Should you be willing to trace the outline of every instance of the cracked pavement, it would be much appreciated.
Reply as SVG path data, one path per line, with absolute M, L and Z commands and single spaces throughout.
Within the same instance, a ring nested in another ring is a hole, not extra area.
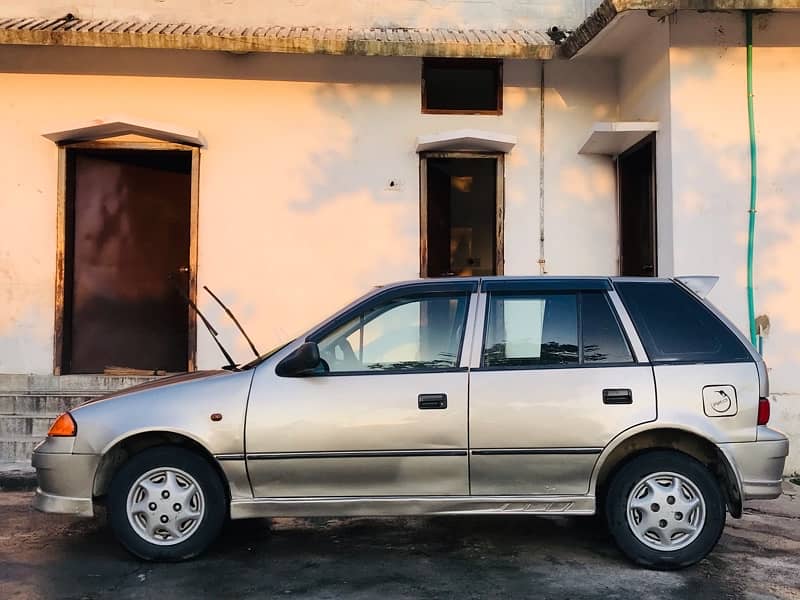
M 267 519 L 231 522 L 209 552 L 194 561 L 176 564 L 143 563 L 130 556 L 114 540 L 102 517 L 94 520 L 36 513 L 30 506 L 31 492 L 0 492 L 0 596 L 3 600 L 36 598 L 105 599 L 236 597 L 240 599 L 273 597 L 324 598 L 476 598 L 665 599 L 669 598 L 736 599 L 800 599 L 800 496 L 797 487 L 786 484 L 789 492 L 776 501 L 749 503 L 743 520 L 729 520 L 719 545 L 708 558 L 692 568 L 676 572 L 653 572 L 634 567 L 621 555 L 597 519 L 509 515 L 402 518 Z

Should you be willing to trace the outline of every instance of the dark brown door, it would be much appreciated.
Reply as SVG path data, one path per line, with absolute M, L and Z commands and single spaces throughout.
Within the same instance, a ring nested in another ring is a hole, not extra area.
M 188 310 L 179 288 L 188 293 L 191 185 L 191 153 L 182 151 L 72 150 L 68 154 L 67 245 L 65 272 L 65 313 L 62 373 L 101 373 L 109 367 L 173 372 L 188 370 Z
M 497 275 L 497 158 L 440 158 L 428 157 L 427 162 L 426 200 L 427 204 L 426 244 L 427 254 L 423 275 L 427 277 L 485 275 Z
M 655 276 L 657 272 L 656 240 L 655 151 L 654 136 L 650 137 L 619 156 L 617 165 L 618 173 L 620 217 L 620 274 L 628 276 Z

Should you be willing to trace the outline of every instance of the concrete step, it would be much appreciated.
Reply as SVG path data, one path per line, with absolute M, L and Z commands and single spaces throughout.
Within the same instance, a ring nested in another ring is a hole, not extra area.
M 7 393 L 0 393 L 0 415 L 30 414 L 51 415 L 56 415 L 76 407 L 87 400 L 98 396 L 100 394 L 83 392 L 79 394 L 60 394 L 48 393 L 35 395 L 20 393 L 11 394 Z
M 33 436 L 39 438 L 45 437 L 49 429 L 55 418 L 55 415 L 27 414 L 17 414 L 13 415 L 0 415 L 0 436 Z
M 36 437 L 32 436 L 16 435 L 0 435 L 0 460 L 12 462 L 29 462 L 31 457 L 34 446 L 45 437 L 44 435 Z
M 0 374 L 0 394 L 23 393 L 62 393 L 77 394 L 81 393 L 102 394 L 126 388 L 158 378 L 154 376 L 119 376 L 97 375 L 65 375 L 61 376 L 51 375 L 23 374 Z
M 63 376 L 24 374 L 0 374 L 0 462 L 29 462 L 33 448 L 46 434 L 54 418 L 59 414 L 75 407 L 92 398 L 154 380 L 158 377 L 146 376 L 68 375 Z

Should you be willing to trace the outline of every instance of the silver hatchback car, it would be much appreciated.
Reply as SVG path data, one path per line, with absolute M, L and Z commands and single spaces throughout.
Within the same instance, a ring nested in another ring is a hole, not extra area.
M 472 514 L 591 515 L 601 510 L 620 549 L 639 565 L 676 569 L 699 561 L 716 545 L 728 514 L 739 519 L 744 501 L 779 496 L 788 438 L 766 426 L 770 414 L 766 364 L 741 333 L 702 297 L 704 279 L 497 277 L 413 281 L 377 288 L 300 337 L 250 363 L 232 368 L 173 376 L 91 401 L 60 417 L 32 457 L 40 481 L 33 505 L 41 511 L 93 516 L 95 502 L 105 502 L 112 531 L 130 552 L 147 560 L 181 560 L 197 555 L 215 539 L 227 517 Z

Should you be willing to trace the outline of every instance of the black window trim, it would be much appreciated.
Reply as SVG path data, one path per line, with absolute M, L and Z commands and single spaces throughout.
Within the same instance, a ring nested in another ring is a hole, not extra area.
M 424 57 L 421 62 L 420 80 L 421 96 L 421 114 L 454 115 L 488 115 L 501 116 L 503 112 L 503 98 L 504 94 L 503 71 L 504 63 L 503 59 L 487 58 L 457 58 L 435 57 Z M 438 67 L 447 67 L 455 70 L 460 69 L 474 68 L 480 66 L 493 66 L 496 70 L 496 83 L 497 109 L 442 109 L 428 108 L 426 92 L 426 69 L 428 65 Z
M 475 371 L 487 372 L 498 371 L 522 371 L 599 368 L 651 366 L 649 362 L 638 362 L 632 346 L 613 303 L 608 296 L 608 290 L 613 289 L 607 280 L 579 280 L 583 282 L 589 282 L 589 286 L 584 288 L 571 288 L 562 283 L 561 287 L 555 286 L 551 289 L 536 288 L 522 285 L 511 287 L 504 285 L 493 286 L 495 290 L 487 291 L 487 284 L 493 281 L 484 281 L 483 290 L 486 295 L 483 319 L 483 329 L 481 342 L 479 367 L 470 370 Z M 489 321 L 488 315 L 492 297 L 497 296 L 507 297 L 535 295 L 536 294 L 559 295 L 572 295 L 576 296 L 578 363 L 539 365 L 485 366 L 485 346 L 487 338 Z M 606 301 L 631 356 L 631 360 L 626 362 L 592 363 L 583 363 L 583 326 L 582 293 L 601 293 Z M 519 280 L 520 283 L 530 283 L 526 280 Z M 498 280 L 494 281 L 499 284 L 504 282 Z M 559 280 L 565 282 L 575 280 Z
M 615 289 L 611 286 L 609 281 L 609 288 L 603 292 L 603 296 L 627 347 L 631 357 L 631 361 L 623 363 L 599 363 L 591 366 L 611 366 L 615 365 L 619 366 L 632 364 L 637 365 L 650 365 L 649 357 L 646 357 L 646 360 L 640 360 L 635 351 L 634 347 L 612 299 L 610 295 L 611 290 L 617 293 Z M 627 307 L 624 308 L 627 312 Z M 638 330 L 635 332 L 638 334 Z
M 478 280 L 463 281 L 420 283 L 412 283 L 383 289 L 325 323 L 307 335 L 305 340 L 317 343 L 357 316 L 390 301 L 403 298 L 417 299 L 447 296 L 454 298 L 464 298 L 466 302 L 464 313 L 464 326 L 469 321 L 471 295 L 478 290 Z M 331 377 L 377 375 L 420 374 L 428 374 L 462 372 L 468 371 L 468 367 L 460 367 L 466 334 L 466 327 L 464 327 L 460 339 L 454 367 L 397 369 L 325 372 L 316 373 L 307 377 Z

